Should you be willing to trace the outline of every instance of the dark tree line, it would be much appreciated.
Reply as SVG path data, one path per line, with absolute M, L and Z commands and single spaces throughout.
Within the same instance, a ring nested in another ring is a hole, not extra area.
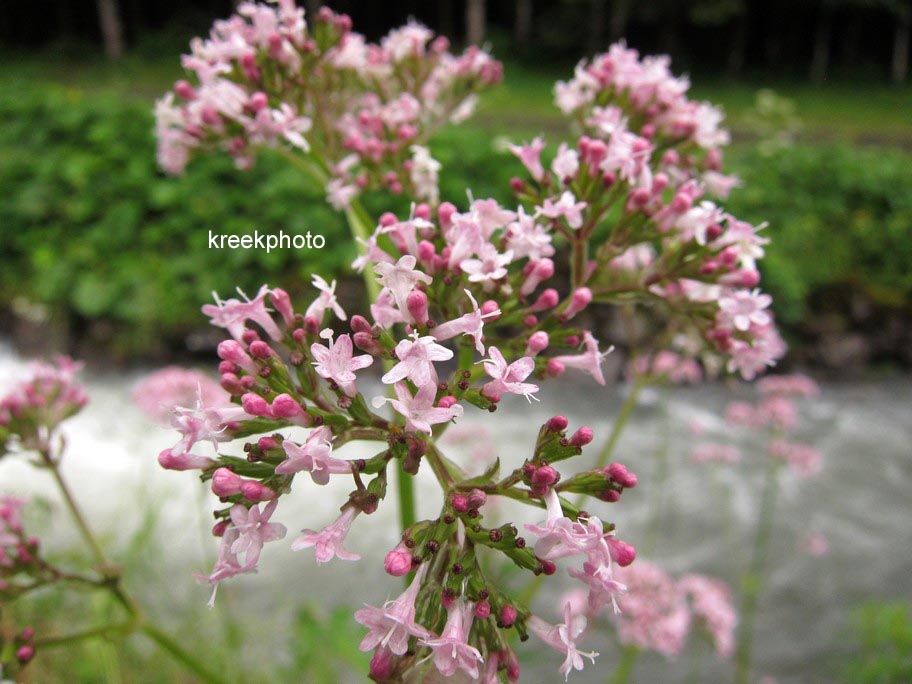
M 593 53 L 624 36 L 631 44 L 647 52 L 658 51 L 672 53 L 677 63 L 738 75 L 749 69 L 804 75 L 817 82 L 828 78 L 834 69 L 868 75 L 875 70 L 897 83 L 908 82 L 912 28 L 912 0 L 381 0 L 331 0 L 325 4 L 352 15 L 359 30 L 375 37 L 412 16 L 461 42 L 478 43 L 493 39 L 500 54 L 507 52 L 530 59 L 574 59 L 582 53 Z M 0 41 L 8 48 L 42 49 L 56 45 L 91 44 L 114 60 L 149 37 L 166 32 L 189 35 L 203 31 L 214 18 L 228 14 L 237 3 L 233 0 L 38 0 L 32 3 L 0 2 Z M 300 0 L 311 12 L 322 4 L 319 0 Z

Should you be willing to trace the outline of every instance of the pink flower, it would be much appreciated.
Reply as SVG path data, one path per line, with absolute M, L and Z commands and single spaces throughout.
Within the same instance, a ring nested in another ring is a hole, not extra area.
M 332 449 L 332 433 L 330 428 L 326 426 L 320 426 L 312 431 L 303 445 L 298 445 L 288 440 L 283 441 L 282 446 L 288 458 L 275 468 L 276 473 L 288 475 L 303 471 L 309 472 L 314 482 L 319 485 L 326 485 L 329 481 L 331 474 L 350 474 L 352 470 L 350 461 L 331 457 Z
M 199 397 L 203 404 L 210 406 L 224 406 L 230 404 L 230 397 L 219 385 L 207 375 L 197 370 L 175 366 L 168 366 L 143 377 L 134 387 L 131 394 L 134 402 L 151 417 L 160 422 L 166 421 L 176 406 L 191 404 Z
M 403 255 L 395 264 L 381 263 L 374 265 L 374 271 L 380 276 L 378 280 L 384 287 L 388 288 L 400 312 L 407 311 L 406 298 L 418 282 L 429 284 L 433 281 L 431 277 L 422 272 L 415 269 L 418 260 L 412 255 Z
M 396 303 L 392 291 L 387 288 L 383 288 L 379 294 L 375 303 L 370 305 L 371 314 L 377 325 L 383 328 L 388 328 L 397 323 L 406 323 L 408 320 L 405 314 L 405 310 L 400 310 L 395 307 Z
M 226 407 L 204 407 L 199 398 L 195 408 L 175 408 L 171 418 L 171 426 L 181 433 L 182 438 L 174 447 L 164 450 L 159 456 L 159 461 L 163 468 L 175 470 L 204 469 L 215 463 L 210 459 L 189 452 L 197 442 L 208 441 L 217 449 L 219 443 L 233 440 L 233 436 L 227 431 L 227 424 L 251 418 L 242 408 L 233 405 Z
M 543 205 L 539 207 L 536 215 L 540 215 L 555 220 L 561 217 L 565 218 L 570 228 L 579 229 L 583 223 L 582 212 L 588 205 L 585 201 L 577 202 L 572 192 L 566 190 L 561 196 L 557 202 L 553 202 L 551 198 L 545 199 Z
M 430 639 L 424 638 L 419 642 L 433 649 L 433 659 L 435 667 L 444 677 L 450 677 L 458 670 L 462 670 L 473 679 L 477 679 L 479 675 L 478 663 L 483 663 L 483 658 L 477 648 L 467 644 L 467 636 L 471 629 L 473 618 L 473 605 L 466 603 L 455 602 L 447 608 L 448 618 L 440 637 Z
M 345 321 L 347 318 L 345 312 L 339 304 L 335 295 L 336 281 L 328 283 L 318 275 L 314 274 L 312 283 L 320 292 L 317 298 L 311 304 L 305 312 L 305 318 L 311 318 L 315 319 L 321 324 L 326 310 L 326 309 L 331 308 L 338 319 Z
M 419 337 L 418 333 L 413 333 L 411 339 L 403 339 L 395 347 L 396 358 L 400 361 L 391 369 L 381 377 L 382 383 L 392 384 L 407 378 L 417 386 L 422 387 L 430 383 L 437 384 L 438 376 L 433 363 L 450 359 L 454 356 L 452 351 L 436 343 L 435 338 L 430 336 Z
M 600 545 L 605 535 L 602 523 L 598 518 L 591 517 L 585 523 L 572 520 L 564 515 L 557 492 L 552 487 L 544 497 L 548 517 L 543 525 L 526 524 L 525 529 L 538 538 L 535 548 L 535 555 L 544 560 L 553 560 L 574 555 L 586 555 L 596 550 Z
M 462 259 L 459 264 L 461 270 L 467 275 L 470 282 L 481 282 L 487 285 L 503 278 L 507 275 L 507 266 L 513 261 L 513 254 L 510 250 L 503 254 L 499 253 L 491 243 L 485 243 L 479 252 L 479 258 Z
M 604 376 L 601 369 L 601 365 L 605 357 L 615 349 L 611 347 L 605 352 L 599 352 L 598 345 L 598 341 L 594 338 L 590 332 L 586 331 L 582 337 L 586 347 L 586 352 L 582 354 L 574 356 L 556 356 L 553 360 L 558 362 L 567 368 L 576 368 L 584 371 L 590 374 L 598 384 L 602 385 L 606 384 Z
M 474 340 L 476 349 L 480 355 L 484 355 L 485 349 L 483 342 L 483 327 L 485 319 L 496 318 L 501 315 L 500 309 L 482 314 L 479 308 L 477 302 L 469 290 L 464 290 L 472 305 L 473 310 L 455 319 L 441 324 L 434 328 L 433 335 L 438 341 L 443 341 L 461 334 L 471 336 Z
M 369 367 L 373 362 L 373 357 L 367 354 L 353 357 L 353 346 L 351 338 L 347 333 L 342 335 L 333 343 L 333 331 L 327 328 L 320 332 L 321 338 L 326 339 L 329 346 L 325 346 L 315 343 L 311 345 L 311 353 L 316 360 L 313 364 L 318 375 L 326 379 L 331 380 L 349 397 L 354 397 L 357 393 L 355 371 Z
M 434 407 L 437 390 L 436 383 L 430 383 L 421 387 L 413 397 L 404 382 L 397 382 L 394 387 L 398 399 L 392 399 L 385 397 L 375 397 L 372 401 L 373 407 L 378 408 L 388 401 L 394 409 L 406 418 L 406 430 L 414 432 L 424 432 L 428 434 L 432 432 L 431 425 L 444 423 L 463 415 L 463 408 L 458 403 L 448 407 Z
M 349 531 L 353 521 L 360 511 L 352 505 L 346 505 L 343 509 L 341 514 L 335 521 L 319 532 L 308 529 L 303 530 L 301 535 L 292 543 L 292 550 L 296 551 L 307 548 L 315 548 L 317 564 L 322 564 L 328 562 L 337 556 L 340 560 L 359 561 L 360 556 L 344 549 L 342 545 Z
M 576 175 L 579 169 L 579 155 L 577 151 L 571 148 L 565 143 L 561 143 L 556 156 L 552 163 L 551 168 L 557 179 L 563 183 L 573 179 Z
M 231 523 L 238 533 L 238 538 L 232 543 L 230 551 L 236 556 L 244 555 L 243 567 L 252 568 L 256 566 L 263 546 L 266 542 L 282 539 L 286 534 L 286 527 L 282 524 L 269 521 L 277 506 L 277 499 L 266 504 L 262 511 L 257 504 L 248 508 L 239 504 L 233 505 L 230 511 Z
M 806 477 L 818 474 L 821 470 L 823 457 L 819 451 L 809 445 L 794 443 L 781 439 L 777 439 L 770 443 L 770 455 L 775 458 L 784 460 L 795 474 Z
M 524 145 L 510 145 L 509 149 L 513 154 L 517 156 L 529 172 L 533 179 L 540 183 L 543 180 L 545 172 L 540 160 L 540 156 L 545 147 L 545 142 L 539 137 L 535 137 L 531 143 Z
M 564 623 L 557 625 L 552 625 L 534 615 L 530 616 L 527 622 L 528 629 L 546 644 L 555 650 L 566 655 L 566 659 L 559 669 L 560 673 L 564 674 L 567 681 L 571 669 L 581 671 L 584 667 L 584 657 L 593 662 L 599 654 L 594 652 L 585 652 L 577 650 L 576 641 L 586 629 L 588 622 L 585 616 L 580 614 L 573 615 L 571 604 L 567 602 L 564 607 Z
M 683 593 L 666 573 L 655 564 L 640 560 L 628 567 L 616 569 L 616 578 L 627 586 L 627 593 L 618 599 L 620 610 L 614 617 L 618 627 L 618 635 L 621 643 L 647 650 L 653 650 L 669 658 L 681 652 L 691 624 L 691 616 Z
M 483 361 L 485 372 L 495 380 L 486 384 L 483 389 L 484 394 L 490 396 L 499 395 L 503 393 L 514 393 L 525 397 L 531 402 L 533 394 L 539 391 L 539 386 L 522 382 L 535 370 L 535 360 L 530 357 L 523 357 L 509 364 L 497 348 L 492 346 L 488 348 L 489 358 Z
M 207 304 L 202 307 L 202 313 L 210 317 L 210 322 L 215 326 L 225 328 L 234 339 L 240 341 L 248 320 L 255 322 L 274 340 L 282 339 L 282 334 L 266 307 L 265 297 L 269 294 L 269 286 L 263 285 L 255 298 L 251 300 L 238 288 L 239 293 L 246 301 L 242 301 L 233 298 L 223 301 L 214 293 L 215 305 Z
M 422 585 L 425 565 L 422 570 L 418 572 L 406 591 L 396 599 L 387 602 L 380 608 L 367 605 L 355 612 L 355 621 L 369 629 L 358 648 L 362 651 L 371 651 L 379 646 L 387 648 L 396 655 L 403 655 L 408 649 L 408 641 L 410 637 L 426 638 L 431 635 L 430 631 L 415 621 L 416 608 L 415 602 Z
M 588 609 L 593 614 L 597 613 L 604 605 L 611 604 L 618 613 L 617 597 L 623 594 L 626 590 L 626 586 L 614 577 L 611 551 L 607 541 L 603 539 L 596 550 L 589 553 L 581 571 L 574 568 L 568 570 L 570 575 L 584 582 L 589 586 L 588 603 Z
M 545 227 L 537 223 L 534 216 L 525 214 L 524 209 L 520 206 L 516 221 L 509 223 L 504 232 L 506 248 L 512 252 L 514 260 L 526 257 L 534 260 L 552 256 L 555 252 L 552 242 L 552 237 Z
M 750 329 L 751 325 L 765 326 L 771 323 L 771 317 L 766 310 L 772 302 L 772 297 L 756 289 L 752 291 L 744 290 L 737 290 L 719 299 L 719 306 L 720 310 L 717 316 L 718 324 L 725 327 L 731 327 L 742 332 Z
M 738 616 L 732 601 L 731 591 L 725 583 L 716 579 L 700 575 L 687 575 L 679 581 L 678 586 L 690 600 L 693 617 L 702 622 L 709 634 L 718 655 L 723 658 L 729 658 L 734 650 L 735 632 L 738 622 Z

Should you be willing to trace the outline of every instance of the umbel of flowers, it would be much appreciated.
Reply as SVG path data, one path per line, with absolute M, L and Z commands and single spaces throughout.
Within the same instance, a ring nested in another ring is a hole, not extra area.
M 614 526 L 569 500 L 571 494 L 613 503 L 638 480 L 623 464 L 579 459 L 594 434 L 559 414 L 540 426 L 525 455 L 472 478 L 438 446 L 448 426 L 471 411 L 495 412 L 501 402 L 539 401 L 543 381 L 565 374 L 604 386 L 603 359 L 610 350 L 587 324 L 596 305 L 650 308 L 662 323 L 650 350 L 715 372 L 726 367 L 751 379 L 784 353 L 755 267 L 767 240 L 707 198 L 724 195 L 737 180 L 721 174 L 721 146 L 728 140 L 718 110 L 686 99 L 687 81 L 671 76 L 665 59 L 640 59 L 622 45 L 578 67 L 573 81 L 556 86 L 558 104 L 579 127 L 577 138 L 560 144 L 548 164 L 543 140 L 513 147 L 529 177 L 512 181 L 516 207 L 478 198 L 459 208 L 437 195 L 438 166 L 425 147 L 414 147 L 444 121 L 463 118 L 473 91 L 500 78 L 498 65 L 477 49 L 453 58 L 425 28 L 412 23 L 372 46 L 351 31 L 349 19 L 323 10 L 308 27 L 300 10 L 282 1 L 276 6 L 243 4 L 184 60 L 200 84 L 179 83 L 159 106 L 160 157 L 168 170 L 181 170 L 191 149 L 226 148 L 245 166 L 258 146 L 279 146 L 328 183 L 328 200 L 346 210 L 363 250 L 352 266 L 364 276 L 369 302 L 361 313 L 349 317 L 335 297 L 335 284 L 315 275 L 316 299 L 297 309 L 283 289 L 264 285 L 253 297 L 217 299 L 202 311 L 231 337 L 218 346 L 220 381 L 232 402 L 177 408 L 171 419 L 182 438 L 158 457 L 166 469 L 199 471 L 221 503 L 213 532 L 221 541 L 218 561 L 204 579 L 213 585 L 256 568 L 264 544 L 284 538 L 288 529 L 273 519 L 296 478 L 313 488 L 341 478 L 352 482 L 337 519 L 321 529 L 304 528 L 291 543 L 292 550 L 312 549 L 318 563 L 360 558 L 345 542 L 352 525 L 365 525 L 384 500 L 395 471 L 407 482 L 422 466 L 432 471 L 444 496 L 436 519 L 405 520 L 400 541 L 384 558 L 388 575 L 410 578 L 405 593 L 379 607 L 366 606 L 354 616 L 368 631 L 360 647 L 374 652 L 369 673 L 378 683 L 408 680 L 430 670 L 494 683 L 520 677 L 509 634 L 533 635 L 562 654 L 564 676 L 596 656 L 580 646 L 590 614 L 616 605 L 626 588 L 614 572 L 635 560 L 635 548 L 616 537 Z M 588 593 L 585 614 L 568 602 L 556 607 L 557 619 L 537 616 L 483 571 L 494 557 L 546 578 L 563 565 Z M 361 188 L 383 188 L 416 200 L 407 215 L 386 214 L 370 221 L 356 197 Z M 486 505 L 501 496 L 544 511 L 497 527 L 486 522 Z M 339 457 L 338 449 L 352 441 L 376 442 L 374 457 L 352 460 Z M 364 394 L 364 377 L 376 370 L 388 391 Z M 221 444 L 241 442 L 246 458 L 224 455 Z M 556 277 L 563 257 L 570 263 L 570 284 Z

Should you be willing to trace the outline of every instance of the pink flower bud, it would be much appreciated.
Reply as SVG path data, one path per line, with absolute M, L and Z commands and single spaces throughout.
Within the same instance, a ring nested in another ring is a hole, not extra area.
M 611 463 L 603 471 L 614 481 L 626 488 L 632 488 L 636 486 L 638 480 L 636 475 L 630 472 L 624 464 L 620 463 Z
M 551 486 L 558 482 L 560 478 L 560 474 L 551 466 L 545 465 L 536 468 L 529 479 L 533 492 L 539 495 L 543 495 L 547 493 Z
M 16 654 L 17 659 L 21 665 L 25 665 L 33 659 L 35 655 L 35 648 L 31 645 L 23 645 L 17 649 Z
M 221 538 L 224 534 L 228 527 L 230 521 L 226 519 L 223 519 L 213 525 L 212 530 L 212 534 L 214 537 Z
M 211 485 L 212 492 L 219 497 L 228 497 L 241 493 L 242 478 L 227 468 L 221 467 L 216 470 L 212 476 Z
M 564 416 L 558 415 L 550 419 L 547 424 L 547 429 L 551 432 L 557 433 L 561 432 L 567 428 L 569 423 L 568 419 Z
M 549 337 L 546 331 L 537 331 L 531 335 L 528 341 L 525 356 L 534 357 L 549 346 Z
M 238 377 L 233 373 L 222 373 L 220 380 L 220 386 L 227 392 L 233 396 L 241 395 L 244 391 L 244 389 L 240 382 Z
M 426 203 L 421 203 L 415 206 L 414 213 L 414 217 L 420 219 L 429 221 L 431 217 L 431 210 L 430 206 Z
M 458 403 L 458 401 L 456 397 L 452 395 L 446 395 L 441 397 L 437 404 L 438 407 L 447 409 L 450 408 Z
M 240 378 L 239 382 L 241 386 L 245 391 L 249 391 L 255 388 L 257 384 L 257 378 L 250 375 Z
M 394 654 L 387 647 L 379 646 L 375 651 L 371 659 L 369 673 L 371 678 L 379 682 L 387 681 L 393 674 L 396 659 Z
M 542 569 L 542 574 L 549 576 L 556 574 L 557 567 L 555 563 L 549 560 L 540 560 Z
M 631 564 L 636 559 L 636 550 L 634 546 L 620 540 L 609 537 L 605 539 L 608 544 L 612 558 L 620 567 L 625 567 Z
M 637 188 L 630 193 L 629 200 L 630 206 L 641 208 L 645 206 L 649 202 L 651 195 L 648 189 L 642 188 Z
M 535 302 L 528 310 L 531 313 L 536 313 L 553 308 L 558 304 L 560 300 L 559 293 L 554 288 L 548 288 L 542 292 Z
M 382 345 L 373 337 L 371 333 L 365 332 L 356 332 L 352 337 L 354 345 L 360 350 L 374 356 L 385 356 L 385 351 Z
M 477 488 L 470 490 L 468 495 L 467 502 L 469 509 L 478 509 L 485 505 L 487 500 L 487 496 L 485 492 Z
M 350 324 L 352 331 L 356 333 L 360 332 L 363 333 L 371 333 L 372 327 L 366 318 L 360 315 L 354 315 L 351 319 Z
M 407 308 L 415 323 L 421 326 L 425 326 L 429 318 L 428 307 L 428 299 L 427 294 L 419 290 L 410 292 L 406 299 Z
M 386 555 L 384 563 L 384 568 L 387 573 L 393 576 L 398 577 L 404 576 L 410 572 L 412 567 L 412 553 L 405 545 L 403 541 Z
M 225 340 L 220 342 L 217 348 L 217 353 L 219 358 L 232 363 L 242 368 L 250 374 L 256 374 L 258 369 L 251 358 L 237 341 L 233 340 Z
M 490 616 L 491 610 L 490 603 L 485 599 L 481 599 L 475 604 L 474 613 L 475 618 L 482 620 L 486 619 Z
M 485 317 L 485 320 L 489 322 L 497 320 L 501 314 L 491 315 L 499 311 L 500 308 L 497 302 L 493 300 L 487 300 L 481 305 L 480 310 L 481 314 Z
M 587 287 L 579 287 L 573 294 L 568 304 L 561 317 L 562 321 L 569 320 L 582 311 L 590 304 L 593 298 L 593 292 Z
M 530 328 L 535 327 L 538 323 L 538 319 L 534 314 L 530 314 L 524 317 L 523 322 L 525 326 Z
M 259 340 L 260 338 L 259 334 L 254 330 L 247 328 L 242 334 L 241 338 L 243 343 L 249 346 L 253 342 Z
M 465 513 L 469 511 L 468 496 L 462 493 L 454 493 L 451 497 L 451 504 L 454 510 L 458 513 Z
M 521 296 L 528 296 L 536 289 L 541 282 L 552 277 L 554 273 L 554 264 L 551 259 L 546 258 L 529 262 L 532 266 L 525 280 L 520 289 Z
M 578 335 L 570 335 L 565 338 L 565 345 L 569 347 L 577 347 L 580 343 L 580 339 Z
M 572 446 L 582 447 L 590 443 L 593 439 L 593 430 L 587 426 L 583 426 L 576 431 L 570 438 L 569 443 Z
M 516 608 L 506 603 L 500 610 L 498 618 L 498 622 L 505 627 L 511 627 L 515 622 L 518 615 Z
M 270 488 L 257 481 L 251 480 L 244 480 L 241 484 L 241 492 L 247 500 L 255 503 L 273 500 L 277 497 L 276 492 Z
M 255 112 L 259 112 L 268 106 L 268 96 L 262 92 L 255 92 L 249 97 L 248 105 L 251 110 Z
M 426 240 L 422 240 L 418 245 L 418 257 L 421 262 L 427 264 L 432 264 L 436 253 L 434 244 Z
M 265 342 L 258 340 L 251 343 L 249 349 L 251 356 L 257 359 L 264 360 L 271 358 L 274 353 L 270 346 Z
M 599 494 L 598 498 L 603 501 L 610 503 L 614 503 L 620 500 L 620 494 L 618 491 L 611 489 L 606 489 Z
M 398 221 L 397 217 L 392 212 L 386 212 L 382 214 L 379 220 L 379 225 L 383 227 L 389 227 L 395 225 Z M 395 180 L 395 175 L 393 175 L 391 180 Z
M 196 91 L 188 81 L 184 80 L 180 80 L 175 83 L 174 88 L 176 94 L 183 99 L 189 101 L 195 99 L 197 94 Z
M 273 437 L 270 436 L 260 437 L 257 443 L 257 447 L 262 451 L 268 451 L 272 449 L 275 449 L 279 446 L 277 440 Z
M 518 194 L 524 192 L 526 187 L 525 182 L 521 179 L 517 177 L 513 177 L 510 181 L 510 186 L 513 191 Z
M 252 392 L 248 392 L 242 396 L 241 404 L 246 413 L 252 416 L 263 417 L 272 417 L 271 409 L 267 401 L 262 397 Z
M 293 419 L 308 415 L 300 403 L 287 393 L 283 393 L 275 397 L 272 403 L 271 410 L 272 416 L 278 418 Z
M 451 202 L 442 202 L 438 208 L 438 218 L 441 228 L 445 229 L 450 228 L 452 217 L 457 211 L 456 207 Z
M 565 370 L 564 364 L 559 361 L 555 359 L 549 359 L 546 365 L 545 369 L 548 376 L 553 377 L 557 377 L 561 375 Z

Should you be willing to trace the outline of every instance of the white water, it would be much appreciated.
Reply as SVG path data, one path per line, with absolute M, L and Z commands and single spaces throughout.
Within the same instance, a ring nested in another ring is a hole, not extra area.
M 825 453 L 824 472 L 810 480 L 784 476 L 756 635 L 755 670 L 785 683 L 835 680 L 852 643 L 850 621 L 853 608 L 868 600 L 908 600 L 912 593 L 908 562 L 912 539 L 912 384 L 898 378 L 884 383 L 829 386 L 806 414 L 801 436 Z M 88 376 L 89 408 L 66 424 L 69 447 L 63 468 L 92 524 L 117 549 L 124 549 L 151 508 L 158 514 L 138 594 L 172 628 L 217 632 L 222 613 L 196 610 L 208 599 L 208 589 L 195 583 L 190 573 L 209 570 L 216 544 L 207 533 L 215 500 L 191 474 L 161 471 L 155 459 L 159 451 L 177 441 L 169 430 L 153 426 L 129 400 L 130 389 L 141 373 Z M 592 506 L 603 518 L 617 522 L 620 537 L 637 545 L 642 556 L 661 562 L 674 575 L 695 571 L 720 576 L 735 587 L 750 555 L 762 470 L 761 456 L 747 453 L 741 465 L 712 468 L 689 466 L 685 457 L 694 442 L 686 427 L 695 419 L 711 427 L 706 440 L 725 427 L 718 415 L 732 395 L 720 386 L 678 390 L 645 398 L 623 436 L 614 455 L 640 475 L 641 486 L 624 494 L 621 504 Z M 319 528 L 333 519 L 348 490 L 348 481 L 320 488 L 308 482 L 282 502 L 276 517 L 289 527 L 289 538 L 265 548 L 259 575 L 237 578 L 220 590 L 219 600 L 255 621 L 245 646 L 254 654 L 283 646 L 295 608 L 303 602 L 330 607 L 380 601 L 400 587 L 381 572 L 380 559 L 398 538 L 394 497 L 390 497 L 371 518 L 356 522 L 346 547 L 364 556 L 362 562 L 316 566 L 311 552 L 291 553 L 287 547 L 299 528 Z M 520 398 L 509 400 L 493 415 L 471 410 L 449 439 L 454 457 L 477 469 L 497 453 L 506 469 L 514 467 L 529 453 L 537 426 L 556 412 L 570 416 L 572 428 L 587 423 L 604 440 L 622 399 L 623 388 L 596 388 L 581 396 L 578 384 L 553 383 L 542 389 L 542 402 L 529 406 Z M 39 496 L 55 502 L 50 476 L 29 466 L 21 456 L 0 460 L 0 492 Z M 654 655 L 640 660 L 633 682 L 685 682 L 693 664 L 685 652 L 674 664 Z M 519 647 L 525 682 L 555 682 L 560 658 L 531 643 Z M 601 665 L 573 675 L 576 682 L 604 682 L 616 655 L 604 634 L 593 634 L 583 645 L 602 652 Z M 42 536 L 48 549 L 67 545 L 75 534 L 58 507 Z M 703 649 L 699 682 L 727 681 L 731 670 Z M 810 531 L 823 533 L 829 541 L 829 554 L 815 559 L 798 549 Z M 21 370 L 21 362 L 6 348 L 0 348 L 0 390 Z M 440 498 L 425 467 L 419 481 L 427 486 L 420 512 L 433 516 Z M 546 619 L 557 618 L 554 591 L 540 597 L 535 607 Z M 534 511 L 506 508 L 499 514 L 530 523 L 538 517 Z M 668 470 L 662 486 L 658 455 L 666 438 L 669 444 Z M 342 456 L 369 456 L 371 450 L 350 444 Z M 556 583 L 564 589 L 574 586 L 569 578 Z

